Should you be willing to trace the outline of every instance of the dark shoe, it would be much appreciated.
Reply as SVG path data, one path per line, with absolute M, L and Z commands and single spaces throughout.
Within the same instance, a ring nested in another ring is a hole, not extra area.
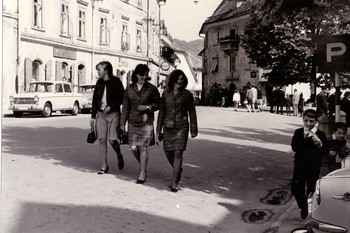
M 143 180 L 137 179 L 136 183 L 139 184 L 144 184 L 146 180 L 147 176 L 147 174 Z
M 119 170 L 123 170 L 124 166 L 124 161 L 122 156 L 122 159 L 118 162 L 118 166 Z
M 300 213 L 301 217 L 303 220 L 307 218 L 308 214 L 308 209 L 307 208 L 305 209 L 301 209 Z
M 103 174 L 108 173 L 109 169 L 109 167 L 108 165 L 106 169 L 101 168 L 100 171 L 97 172 L 98 176 L 99 175 Z
M 175 193 L 178 192 L 179 189 L 177 188 L 170 187 L 170 191 Z

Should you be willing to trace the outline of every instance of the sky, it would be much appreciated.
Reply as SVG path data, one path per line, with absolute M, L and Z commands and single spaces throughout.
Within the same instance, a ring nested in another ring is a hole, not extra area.
M 161 19 L 165 19 L 165 25 L 172 37 L 181 40 L 190 41 L 200 39 L 199 32 L 203 23 L 205 22 L 206 18 L 211 16 L 223 0 L 199 0 L 196 5 L 193 0 L 167 0 L 165 5 L 161 6 Z

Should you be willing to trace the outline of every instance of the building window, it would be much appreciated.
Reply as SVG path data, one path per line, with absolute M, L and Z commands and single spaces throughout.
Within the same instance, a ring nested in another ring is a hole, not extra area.
M 64 35 L 69 36 L 69 6 L 67 4 L 63 3 L 62 5 L 61 3 L 61 35 Z
M 85 16 L 85 11 L 81 10 L 79 10 L 78 13 L 79 20 L 78 23 L 78 38 L 83 39 L 87 38 L 86 37 L 86 30 L 85 19 L 86 21 Z
M 213 61 L 211 68 L 211 72 L 214 73 L 214 72 L 218 72 L 218 58 L 213 58 L 212 63 Z
M 230 65 L 229 63 L 230 67 L 229 65 L 230 68 L 230 71 L 235 71 L 235 63 L 236 59 L 234 58 L 229 58 Z
M 128 26 L 125 24 L 123 24 L 122 32 L 121 49 L 124 50 L 129 50 L 130 48 L 130 35 L 128 33 Z
M 106 17 L 101 17 L 100 22 L 100 44 L 104 44 L 107 45 L 108 43 L 108 39 L 107 41 L 108 36 L 107 19 Z
M 137 29 L 136 38 L 136 50 L 137 52 L 141 52 L 142 50 L 142 43 L 141 30 L 139 29 Z
M 42 19 L 42 0 L 34 0 L 33 3 L 33 27 L 38 28 L 43 28 Z
M 213 45 L 217 45 L 218 44 L 219 36 L 219 31 L 217 31 L 213 33 L 213 39 L 212 37 L 213 41 Z

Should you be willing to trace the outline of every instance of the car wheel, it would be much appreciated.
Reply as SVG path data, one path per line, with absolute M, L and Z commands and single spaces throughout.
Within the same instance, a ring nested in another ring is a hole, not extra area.
M 77 115 L 79 110 L 79 106 L 77 102 L 75 102 L 73 106 L 73 108 L 71 112 L 72 115 Z
M 18 118 L 22 117 L 23 113 L 23 112 L 14 111 L 13 114 L 16 118 Z
M 45 117 L 50 117 L 52 113 L 52 109 L 51 104 L 47 102 L 47 104 L 46 102 L 42 111 L 42 115 Z

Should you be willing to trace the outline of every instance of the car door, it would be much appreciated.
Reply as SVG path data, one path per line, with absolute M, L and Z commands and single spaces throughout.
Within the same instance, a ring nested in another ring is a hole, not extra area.
M 52 104 L 53 110 L 58 110 L 62 109 L 64 105 L 63 105 L 64 93 L 62 83 L 56 83 L 55 86 L 55 90 L 54 97 L 52 99 Z
M 62 104 L 64 105 L 64 109 L 72 109 L 74 102 L 75 99 L 74 94 L 70 85 L 71 84 L 65 83 L 63 84 L 64 90 L 64 100 Z

